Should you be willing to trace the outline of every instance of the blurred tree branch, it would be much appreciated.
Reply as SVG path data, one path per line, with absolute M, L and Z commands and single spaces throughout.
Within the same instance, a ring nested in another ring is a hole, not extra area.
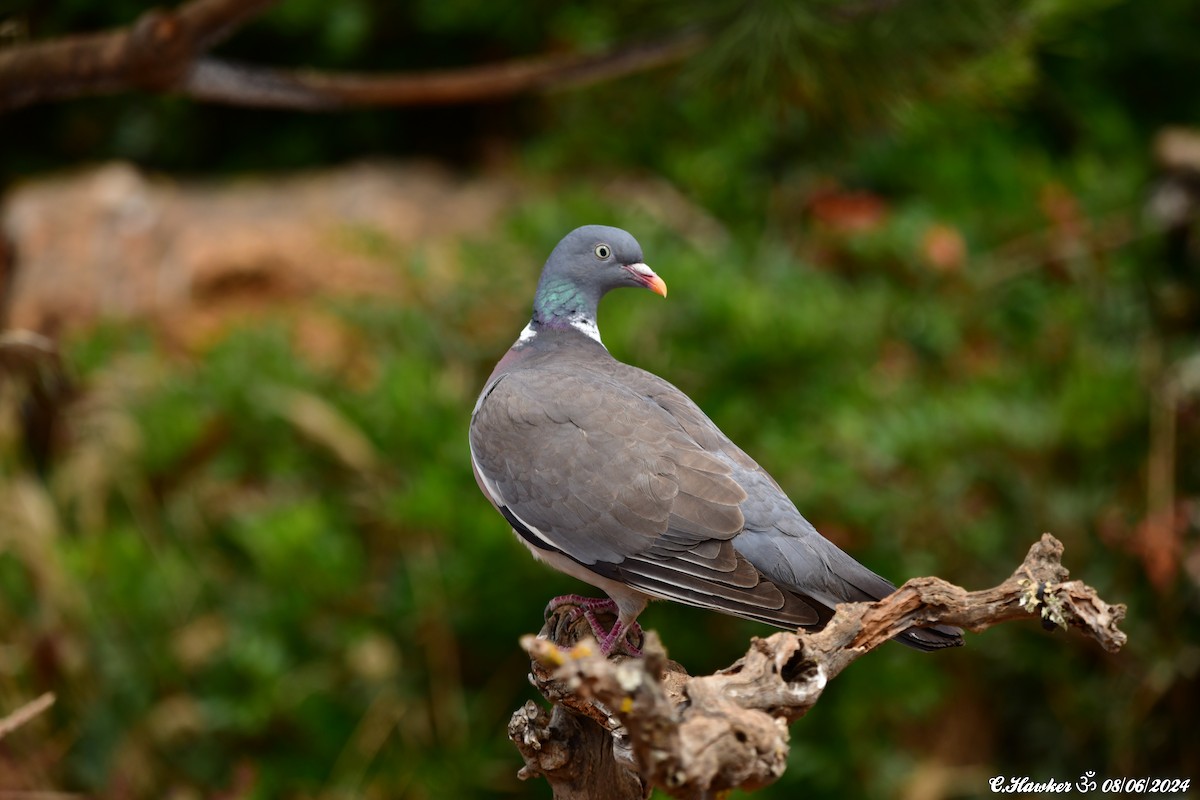
M 453 70 L 377 75 L 280 69 L 232 62 L 206 55 L 207 51 L 274 4 L 276 0 L 193 0 L 173 10 L 151 9 L 129 26 L 98 33 L 74 35 L 48 41 L 15 45 L 0 49 L 0 113 L 36 103 L 132 90 L 180 94 L 204 101 L 237 105 L 323 111 L 356 106 L 436 105 L 491 100 L 554 87 L 579 86 L 641 72 L 684 60 L 704 46 L 708 36 L 696 30 L 682 31 L 658 41 L 617 47 L 595 55 L 565 54 L 511 60 Z
M 56 700 L 54 693 L 46 692 L 0 719 L 0 739 L 4 738 L 50 708 Z
M 907 13 L 904 0 L 860 0 L 848 3 L 817 2 L 806 4 L 737 3 L 707 13 L 707 19 L 644 41 L 615 45 L 597 53 L 554 53 L 444 70 L 366 73 L 277 68 L 211 56 L 208 51 L 277 3 L 273 0 L 191 0 L 173 9 L 149 9 L 131 24 L 101 32 L 67 35 L 43 41 L 20 42 L 0 47 L 0 113 L 35 104 L 128 91 L 177 94 L 204 102 L 307 111 L 333 111 L 353 107 L 441 105 L 500 100 L 524 93 L 588 85 L 683 62 L 707 50 L 710 80 L 733 75 L 734 91 L 798 97 L 830 103 L 849 93 L 848 101 L 873 105 L 872 85 L 884 91 L 901 73 L 916 79 L 934 63 L 941 75 L 946 63 L 993 51 L 1004 39 L 997 32 L 1023 17 L 994 11 L 989 3 L 955 0 L 955 14 L 942 14 L 947 26 L 931 47 L 924 15 Z M 919 49 L 902 47 L 907 63 L 904 71 L 888 66 L 877 81 L 862 73 L 883 41 L 894 43 L 901 31 L 919 32 Z M 893 24 L 882 28 L 871 21 L 885 13 Z M 836 74 L 853 79 L 849 86 L 829 76 Z
M 0 51 L 0 112 L 36 103 L 136 89 L 161 92 L 179 90 L 187 84 L 198 57 L 273 4 L 276 0 L 193 0 L 172 11 L 150 9 L 131 25 L 104 32 L 74 35 L 48 41 L 8 46 Z
M 1008 580 L 993 588 L 972 593 L 934 577 L 912 579 L 880 602 L 841 604 L 827 626 L 819 632 L 779 633 L 764 639 L 755 638 L 745 656 L 727 668 L 709 676 L 689 676 L 680 665 L 669 660 L 655 633 L 648 633 L 643 658 L 605 659 L 599 653 L 582 618 L 570 621 L 563 608 L 551 615 L 538 637 L 526 636 L 521 643 L 532 657 L 531 681 L 553 705 L 552 713 L 530 701 L 513 715 L 508 732 L 527 763 L 520 776 L 545 775 L 559 800 L 605 797 L 643 798 L 656 786 L 680 798 L 709 798 L 734 787 L 749 791 L 775 781 L 787 767 L 788 723 L 804 715 L 817 701 L 826 685 L 849 664 L 910 627 L 946 623 L 978 633 L 998 623 L 1037 615 L 1045 628 L 1076 628 L 1113 653 L 1127 641 L 1118 626 L 1125 614 L 1125 605 L 1109 605 L 1080 580 L 1072 581 L 1061 563 L 1063 545 L 1046 533 Z

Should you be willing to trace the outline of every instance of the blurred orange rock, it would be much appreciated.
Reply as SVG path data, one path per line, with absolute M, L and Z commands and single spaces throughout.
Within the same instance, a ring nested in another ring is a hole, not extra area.
M 202 338 L 232 315 L 253 313 L 264 305 L 317 294 L 406 296 L 407 256 L 447 240 L 486 232 L 515 199 L 515 184 L 502 178 L 466 179 L 428 163 L 359 163 L 328 170 L 217 181 L 184 181 L 151 176 L 126 163 L 111 163 L 74 173 L 40 178 L 14 187 L 5 199 L 0 220 L 17 253 L 8 294 L 6 325 L 53 333 L 107 318 L 150 317 L 186 342 Z M 455 275 L 425 275 L 422 282 L 454 281 Z

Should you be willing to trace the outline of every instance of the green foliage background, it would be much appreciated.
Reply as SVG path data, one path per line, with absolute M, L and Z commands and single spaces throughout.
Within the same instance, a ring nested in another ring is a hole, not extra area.
M 1193 718 L 1199 703 L 1197 401 L 1184 402 L 1178 420 L 1176 494 L 1190 511 L 1183 556 L 1165 583 L 1152 584 L 1137 550 L 1145 498 L 1152 392 L 1172 365 L 1196 351 L 1197 317 L 1165 323 L 1152 299 L 1170 271 L 1160 235 L 1139 214 L 1154 176 L 1148 142 L 1164 124 L 1200 124 L 1200 14 L 1192 2 L 901 3 L 852 25 L 830 24 L 831 2 L 720 5 L 528 3 L 519 15 L 503 4 L 285 1 L 223 49 L 258 62 L 361 69 L 427 68 L 646 37 L 686 22 L 724 31 L 710 53 L 681 69 L 537 99 L 453 109 L 356 112 L 321 117 L 204 107 L 173 98 L 117 97 L 28 109 L 0 120 L 0 173 L 10 179 L 95 158 L 126 157 L 148 168 L 209 174 L 322 164 L 368 153 L 435 155 L 472 170 L 495 140 L 545 197 L 515 207 L 496 231 L 458 245 L 461 281 L 448 287 L 425 276 L 421 248 L 394 253 L 419 303 L 325 301 L 319 309 L 361 344 L 345 363 L 320 369 L 300 353 L 288 313 L 232 331 L 208 351 L 181 358 L 139 323 L 112 323 L 63 343 L 86 399 L 73 410 L 74 441 L 43 476 L 22 459 L 9 413 L 0 458 L 0 713 L 45 690 L 59 695 L 52 712 L 0 743 L 0 762 L 33 785 L 103 797 L 548 797 L 546 786 L 515 780 L 519 759 L 503 733 L 509 714 L 531 695 L 516 637 L 539 627 L 542 603 L 580 586 L 533 563 L 475 489 L 466 455 L 465 426 L 478 386 L 524 322 L 538 266 L 561 235 L 578 224 L 599 220 L 631 229 L 671 288 L 670 301 L 624 292 L 606 301 L 600 323 L 613 354 L 672 379 L 778 478 L 809 518 L 867 564 L 894 578 L 933 573 L 974 589 L 1002 581 L 1044 529 L 1064 540 L 1072 573 L 1128 607 L 1129 648 L 1114 657 L 1074 637 L 1011 624 L 970 638 L 964 650 L 927 657 L 891 646 L 856 664 L 794 728 L 790 770 L 761 797 L 967 797 L 984 795 L 990 775 L 1200 777 Z M 656 605 L 643 618 L 694 673 L 728 664 L 762 628 L 690 609 Z M 605 183 L 622 174 L 665 178 L 721 225 L 699 233 L 610 198 Z M 142 4 L 70 2 L 0 6 L 36 36 L 129 21 Z M 867 231 L 849 234 L 822 222 L 804 199 L 829 180 L 887 199 L 888 213 Z M 1086 227 L 1076 246 L 1062 250 L 1044 206 L 1048 191 L 1072 198 Z M 934 224 L 963 237 L 966 259 L 959 269 L 930 268 L 924 239 Z M 186 455 L 209 436 L 216 455 L 188 470 Z

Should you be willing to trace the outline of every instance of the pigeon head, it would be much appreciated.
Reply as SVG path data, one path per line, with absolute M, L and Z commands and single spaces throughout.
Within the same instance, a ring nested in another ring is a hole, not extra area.
M 643 263 L 642 249 L 632 235 L 622 229 L 596 225 L 590 225 L 575 229 L 560 241 L 551 253 L 543 269 L 534 299 L 533 324 L 542 327 L 577 327 L 594 338 L 599 338 L 593 333 L 599 301 L 610 290 L 622 287 L 643 287 L 665 297 L 667 292 L 665 283 Z

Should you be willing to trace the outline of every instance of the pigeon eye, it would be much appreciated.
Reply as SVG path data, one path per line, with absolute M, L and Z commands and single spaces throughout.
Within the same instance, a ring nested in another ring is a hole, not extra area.
M 605 260 L 609 258 L 611 254 L 611 248 L 606 244 L 598 244 L 593 251 L 598 259 Z

